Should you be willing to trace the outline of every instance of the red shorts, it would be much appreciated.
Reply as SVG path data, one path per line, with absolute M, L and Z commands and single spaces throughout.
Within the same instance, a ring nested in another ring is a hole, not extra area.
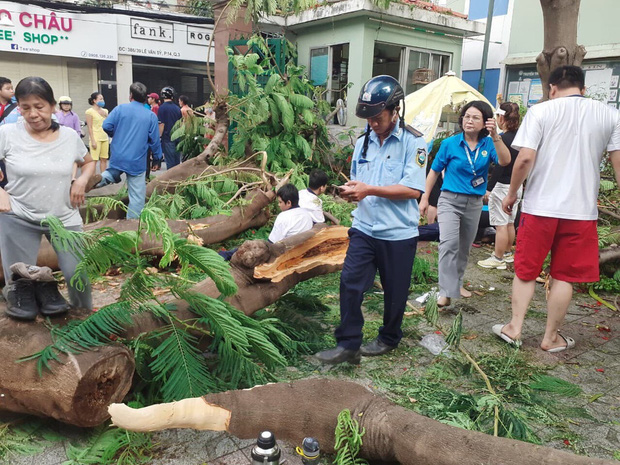
M 599 255 L 597 227 L 597 220 L 572 220 L 538 216 L 522 213 L 520 218 L 518 232 L 514 265 L 516 274 L 521 280 L 531 281 L 539 276 L 545 259 L 551 250 L 551 276 L 556 279 L 567 282 L 594 282 L 599 281 Z

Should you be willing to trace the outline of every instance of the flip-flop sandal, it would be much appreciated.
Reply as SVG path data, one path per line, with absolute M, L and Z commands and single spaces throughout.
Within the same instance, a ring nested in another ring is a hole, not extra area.
M 566 350 L 571 349 L 575 347 L 575 341 L 573 338 L 559 334 L 566 342 L 566 346 L 561 346 L 546 350 L 544 351 L 551 353 L 557 353 L 562 352 Z
M 502 332 L 503 327 L 507 325 L 499 324 L 497 324 L 492 327 L 492 332 L 505 342 L 515 347 L 520 348 L 522 343 L 521 340 L 515 340 L 511 338 L 507 335 Z
M 451 299 L 449 298 L 447 298 L 447 303 L 443 304 L 440 304 L 438 298 L 437 304 L 438 308 L 443 308 L 447 307 L 451 305 Z M 440 298 L 442 298 L 441 296 Z

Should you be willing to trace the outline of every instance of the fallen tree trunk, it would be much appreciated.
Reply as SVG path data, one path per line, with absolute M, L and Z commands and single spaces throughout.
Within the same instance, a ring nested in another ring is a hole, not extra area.
M 266 224 L 269 218 L 269 213 L 265 208 L 275 199 L 275 192 L 257 189 L 247 194 L 246 199 L 251 202 L 246 206 L 233 208 L 231 215 L 217 215 L 210 217 L 193 220 L 167 220 L 172 232 L 184 237 L 192 237 L 198 242 L 205 245 L 221 242 L 250 228 L 259 228 Z M 109 219 L 84 225 L 84 229 L 88 231 L 103 227 L 109 227 L 119 232 L 137 229 L 138 220 L 113 220 Z M 37 265 L 50 267 L 54 270 L 58 269 L 57 256 L 47 239 L 43 238 L 37 260 Z M 150 255 L 160 256 L 164 253 L 161 248 L 161 242 L 145 235 L 142 242 L 142 249 L 147 250 Z M 0 264 L 0 281 L 4 281 L 4 273 Z
M 312 230 L 293 236 L 275 244 L 271 244 L 264 240 L 246 241 L 231 258 L 231 272 L 238 287 L 238 293 L 225 299 L 235 307 L 249 315 L 276 302 L 279 298 L 300 282 L 321 275 L 341 270 L 348 245 L 347 227 L 328 227 L 323 224 L 316 224 Z M 134 319 L 135 324 L 125 332 L 124 336 L 130 338 L 158 329 L 162 323 L 149 314 L 142 314 Z M 218 298 L 221 294 L 210 277 L 193 286 L 192 291 L 212 297 Z M 181 300 L 174 300 L 169 303 L 176 305 L 176 317 L 183 320 L 197 318 L 186 302 Z M 268 273 L 277 269 L 277 281 L 255 277 L 255 269 L 262 273 Z
M 39 378 L 34 361 L 18 363 L 14 360 L 37 353 L 52 343 L 50 331 L 39 319 L 34 323 L 24 323 L 7 318 L 0 302 L 0 349 L 6 362 L 0 365 L 0 402 L 0 410 L 46 416 L 78 426 L 94 426 L 108 419 L 106 408 L 109 403 L 121 401 L 130 388 L 134 365 L 131 353 L 121 346 L 107 346 L 100 349 L 62 358 L 65 364 L 54 364 L 54 370 Z M 277 244 L 270 244 L 266 241 L 247 241 L 234 256 L 233 273 L 240 292 L 229 300 L 248 315 L 273 303 L 298 282 L 318 275 L 336 271 L 341 268 L 348 243 L 347 228 L 318 225 L 313 230 L 289 238 Z M 161 328 L 163 322 L 145 313 L 134 317 L 134 325 L 126 330 L 124 337 L 129 338 Z M 255 266 L 267 262 L 272 263 L 265 268 L 265 273 L 277 271 L 279 281 L 275 282 L 253 278 Z M 218 298 L 220 294 L 212 280 L 206 280 L 194 286 L 194 291 Z M 185 320 L 197 318 L 185 301 L 173 301 L 177 306 L 176 318 Z M 83 319 L 89 315 L 87 311 L 72 311 L 70 315 L 54 322 L 64 324 L 71 319 Z M 323 255 L 329 263 L 323 263 Z
M 318 438 L 322 450 L 330 452 L 334 451 L 334 434 L 338 414 L 345 409 L 349 409 L 353 418 L 366 430 L 360 455 L 366 459 L 387 462 L 397 462 L 403 465 L 474 465 L 487 464 L 518 465 L 612 465 L 610 461 L 580 456 L 524 442 L 491 436 L 446 425 L 396 405 L 353 382 L 327 379 L 309 379 L 292 382 L 266 385 L 247 390 L 231 391 L 133 410 L 123 404 L 112 404 L 109 409 L 114 425 L 134 431 L 152 431 L 173 428 L 189 428 L 201 430 L 227 431 L 242 439 L 255 439 L 262 430 L 269 429 L 277 438 L 300 444 L 305 436 Z
M 147 198 L 155 191 L 161 192 L 174 189 L 178 183 L 187 180 L 188 178 L 198 176 L 206 172 L 215 172 L 219 169 L 208 165 L 208 161 L 216 155 L 223 143 L 228 131 L 228 127 L 229 123 L 227 113 L 228 110 L 225 101 L 222 100 L 217 103 L 214 109 L 216 116 L 216 126 L 214 136 L 208 145 L 202 153 L 196 157 L 188 160 L 163 173 L 148 183 L 146 192 Z
M 32 322 L 18 322 L 5 317 L 3 311 L 0 320 L 0 350 L 3 360 L 0 366 L 0 410 L 53 418 L 60 421 L 83 427 L 92 427 L 100 424 L 109 418 L 107 407 L 111 402 L 121 402 L 130 389 L 135 365 L 131 352 L 122 345 L 110 345 L 78 354 L 60 357 L 62 364 L 55 364 L 53 372 L 44 371 L 40 376 L 37 370 L 36 361 L 16 362 L 20 358 L 32 355 L 52 343 L 52 338 L 48 327 L 42 319 Z M 63 324 L 69 321 L 68 317 L 62 320 L 55 319 L 55 323 Z M 83 311 L 79 316 L 84 317 Z

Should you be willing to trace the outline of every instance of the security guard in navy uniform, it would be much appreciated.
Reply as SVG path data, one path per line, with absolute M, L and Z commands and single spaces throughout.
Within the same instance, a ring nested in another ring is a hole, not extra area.
M 335 332 L 338 347 L 315 354 L 321 362 L 331 364 L 347 363 L 358 364 L 362 356 L 382 355 L 396 348 L 402 337 L 401 324 L 407 300 L 417 243 L 419 216 L 417 200 L 424 191 L 427 158 L 426 143 L 421 133 L 406 125 L 399 116 L 399 102 L 404 99 L 404 92 L 399 83 L 391 76 L 381 75 L 373 78 L 364 85 L 358 100 L 356 115 L 367 120 L 367 130 L 357 141 L 352 159 L 351 180 L 341 187 L 340 195 L 359 204 L 353 214 L 353 224 L 349 232 L 350 241 L 342 271 L 340 287 L 340 303 L 341 323 Z M 378 269 L 384 291 L 384 307 L 383 324 L 376 339 L 362 346 L 362 329 L 364 322 L 361 307 L 364 294 L 373 284 Z

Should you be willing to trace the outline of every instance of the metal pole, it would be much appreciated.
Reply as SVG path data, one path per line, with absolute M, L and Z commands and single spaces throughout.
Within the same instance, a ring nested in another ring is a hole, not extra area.
M 489 47 L 491 30 L 493 17 L 493 13 L 495 0 L 489 0 L 489 4 L 487 18 L 486 28 L 481 67 L 481 71 L 478 89 L 480 93 L 484 93 L 486 72 L 487 67 L 488 51 Z

